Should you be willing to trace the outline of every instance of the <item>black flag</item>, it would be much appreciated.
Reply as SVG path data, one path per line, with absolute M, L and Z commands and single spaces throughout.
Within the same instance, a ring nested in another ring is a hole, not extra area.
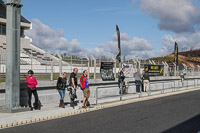
M 178 65 L 178 44 L 175 42 L 174 57 L 174 62 L 176 65 L 177 67 Z
M 118 40 L 118 50 L 119 52 L 117 56 L 116 55 L 116 59 L 119 61 L 120 64 L 121 60 L 121 54 L 120 41 L 120 32 L 117 24 L 116 27 L 116 28 Z

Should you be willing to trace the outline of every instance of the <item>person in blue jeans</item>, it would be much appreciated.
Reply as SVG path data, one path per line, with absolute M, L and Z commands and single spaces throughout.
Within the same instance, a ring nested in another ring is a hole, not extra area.
M 59 107 L 64 108 L 65 108 L 64 101 L 65 93 L 65 89 L 67 86 L 67 80 L 66 75 L 67 77 L 66 73 L 63 73 L 61 77 L 58 78 L 57 83 L 57 87 L 60 97 L 60 102 Z
M 124 74 L 125 68 L 121 68 L 123 69 L 119 72 L 118 79 L 118 85 L 120 90 L 119 93 L 119 94 L 123 93 L 121 94 L 125 94 L 125 84 L 124 79 L 125 81 L 125 75 Z M 122 88 L 122 93 L 121 91 Z

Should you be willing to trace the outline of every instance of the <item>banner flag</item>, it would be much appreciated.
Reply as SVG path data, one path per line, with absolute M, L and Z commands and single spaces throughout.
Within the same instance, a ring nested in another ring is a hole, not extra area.
M 118 40 L 118 50 L 119 52 L 117 56 L 116 57 L 116 58 L 119 62 L 120 64 L 121 60 L 121 50 L 120 46 L 121 48 L 120 43 L 120 33 L 118 25 L 116 25 L 116 28 Z

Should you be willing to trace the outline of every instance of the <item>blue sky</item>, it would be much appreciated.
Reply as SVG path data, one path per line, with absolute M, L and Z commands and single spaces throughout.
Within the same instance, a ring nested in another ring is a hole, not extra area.
M 33 22 L 33 28 L 39 25 L 44 25 L 49 27 L 49 29 L 54 30 L 56 34 L 62 30 L 62 35 L 57 35 L 61 38 L 64 37 L 69 46 L 72 45 L 83 47 L 79 50 L 85 51 L 85 49 L 90 49 L 87 53 L 91 53 L 94 49 L 98 48 L 102 45 L 106 50 L 106 46 L 112 49 L 111 45 L 114 47 L 116 43 L 113 39 L 116 30 L 114 25 L 118 24 L 121 32 L 127 34 L 123 36 L 129 37 L 129 40 L 124 42 L 133 45 L 138 41 L 142 42 L 138 45 L 148 42 L 147 47 L 153 47 L 146 50 L 151 52 L 151 56 L 156 56 L 161 53 L 166 54 L 173 52 L 172 46 L 174 45 L 174 41 L 180 42 L 183 47 L 190 42 L 182 42 L 180 38 L 184 36 L 186 39 L 189 35 L 197 33 L 193 29 L 194 24 L 198 27 L 200 21 L 195 19 L 198 16 L 193 9 L 199 11 L 199 1 L 195 0 L 171 0 L 149 0 L 148 2 L 144 0 L 79 0 L 55 0 L 57 1 L 49 0 L 22 0 L 23 5 L 22 11 L 22 15 L 32 22 Z M 183 6 L 179 10 L 189 15 L 180 14 L 177 8 L 173 9 L 176 4 L 180 2 Z M 33 31 L 27 34 L 33 38 L 33 44 L 38 37 L 32 35 Z M 132 51 L 123 50 L 124 53 L 129 52 L 126 56 L 130 55 L 137 56 Z M 187 22 L 193 14 L 194 16 L 194 22 Z M 140 54 L 142 50 L 142 47 L 134 52 L 135 53 Z M 43 42 L 42 42 L 35 45 L 42 48 Z M 179 27 L 179 23 L 183 21 L 184 23 Z M 38 20 L 38 23 L 34 22 L 34 18 Z M 117 51 L 112 51 L 114 56 Z M 164 6 L 168 6 L 168 10 L 166 10 Z M 73 48 L 72 50 L 66 52 L 74 52 Z M 127 45 L 122 43 L 122 47 Z M 35 34 L 40 31 L 34 31 Z M 140 57 L 144 58 L 145 54 Z M 174 10 L 174 14 L 170 12 Z M 196 45 L 192 41 L 192 45 Z M 156 3 L 159 6 L 155 6 Z M 187 10 L 189 8 L 193 10 Z M 47 47 L 47 44 L 43 45 Z M 169 6 L 172 5 L 172 8 Z
M 80 1 L 60 0 L 54 1 L 44 0 L 24 1 L 23 2 L 24 6 L 22 10 L 23 15 L 30 20 L 36 18 L 40 20 L 45 24 L 56 30 L 59 28 L 65 30 L 65 37 L 70 39 L 74 38 L 78 38 L 80 42 L 85 42 L 86 47 L 88 42 L 92 43 L 88 46 L 93 47 L 92 42 L 98 43 L 101 42 L 105 42 L 109 41 L 112 36 L 115 32 L 115 25 L 118 24 L 121 32 L 126 32 L 131 36 L 135 36 L 145 38 L 148 40 L 157 41 L 161 41 L 161 37 L 167 32 L 161 31 L 157 28 L 157 20 L 147 16 L 142 12 L 140 12 L 138 4 L 133 4 L 131 0 L 101 0 L 103 1 L 95 0 L 89 0 L 85 1 L 79 0 Z

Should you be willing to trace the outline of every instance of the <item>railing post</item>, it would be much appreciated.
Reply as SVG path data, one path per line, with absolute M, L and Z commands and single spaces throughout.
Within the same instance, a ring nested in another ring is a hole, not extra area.
M 165 93 L 164 88 L 164 81 L 163 84 L 163 95 Z
M 174 91 L 175 93 L 176 84 L 175 86 L 176 81 L 174 79 Z
M 152 95 L 151 94 L 151 82 L 149 82 L 149 85 L 148 96 Z
M 178 84 L 176 85 L 178 85 L 177 89 L 179 90 L 179 81 L 178 79 Z
M 198 70 L 198 76 L 200 71 L 200 66 L 198 65 L 197 64 Z
M 96 60 L 93 55 L 92 58 L 94 61 L 94 80 L 96 80 Z
M 123 91 L 122 93 L 123 89 L 122 90 L 123 86 L 124 85 L 120 86 L 120 101 L 122 101 L 122 95 Z
M 62 73 L 62 56 L 59 54 L 57 54 L 59 58 L 59 72 L 60 76 L 59 74 L 60 77 Z
M 168 71 L 169 67 L 169 66 L 167 62 L 165 62 L 166 66 L 166 75 L 168 78 L 169 74 L 169 69 Z
M 177 66 L 173 61 L 174 69 L 174 76 L 177 76 Z
M 184 68 L 187 76 L 187 65 L 183 63 L 181 64 L 185 67 Z
M 51 59 L 51 81 L 53 81 L 53 59 Z
M 98 103 L 98 86 L 96 89 L 96 106 Z
M 141 67 L 141 61 L 140 63 L 139 59 L 137 59 L 138 65 L 138 69 L 142 68 Z
M 140 96 L 138 97 L 142 97 L 142 93 L 141 88 L 142 86 L 140 84 L 140 95 L 139 93 Z
M 116 80 L 116 59 L 112 58 L 112 59 L 114 63 L 114 76 Z
M 87 63 L 88 67 L 88 80 L 90 77 L 90 59 L 86 56 L 85 56 L 87 60 L 88 65 Z

